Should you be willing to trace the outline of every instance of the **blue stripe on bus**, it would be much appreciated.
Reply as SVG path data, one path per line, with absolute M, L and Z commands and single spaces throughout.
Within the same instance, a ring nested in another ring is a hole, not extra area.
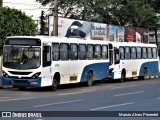
M 107 77 L 108 77 L 109 73 L 109 63 L 108 62 L 104 62 L 102 63 L 96 63 L 88 65 L 84 67 L 80 81 L 81 82 L 87 81 L 87 78 L 89 71 L 93 71 L 93 80 L 101 80 Z
M 27 80 L 27 84 L 25 85 L 18 84 L 14 84 L 13 88 L 14 87 L 41 87 L 41 77 L 34 79 L 26 79 L 22 78 L 24 79 L 20 78 L 10 78 L 2 77 L 2 84 L 3 86 L 8 85 L 12 85 L 12 80 L 18 80 L 16 81 L 21 80 L 19 81 Z M 36 82 L 39 84 L 31 84 L 31 82 Z
M 148 75 L 150 76 L 158 73 L 159 71 L 159 66 L 158 61 L 153 61 L 151 62 L 147 62 L 143 63 L 141 67 L 139 72 L 139 76 L 143 76 L 144 74 L 144 68 L 146 67 L 148 71 Z

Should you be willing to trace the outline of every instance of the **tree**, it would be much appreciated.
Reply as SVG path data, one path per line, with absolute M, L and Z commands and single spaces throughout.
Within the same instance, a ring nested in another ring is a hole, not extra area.
M 160 26 L 160 0 L 153 0 L 151 1 L 147 0 L 149 1 L 146 0 L 154 9 L 156 12 L 156 17 L 157 19 L 156 24 L 154 24 L 151 28 L 150 26 L 150 30 L 154 30 L 155 32 L 155 37 L 157 46 L 159 49 L 158 38 L 157 33 L 158 35 L 157 30 L 159 30 Z M 160 51 L 160 49 L 158 50 Z M 160 52 L 159 52 L 159 53 L 160 53 Z
M 156 8 L 160 8 L 160 1 L 158 0 L 110 0 L 58 0 L 59 4 L 58 10 L 60 15 L 64 17 L 90 21 L 104 23 L 108 23 L 118 25 L 129 25 L 127 24 L 137 27 L 142 27 L 149 28 L 156 25 L 159 19 L 156 15 L 158 10 L 160 10 Z M 35 0 L 37 1 L 44 5 L 50 4 L 53 5 L 53 0 Z
M 87 4 L 91 1 L 93 0 L 58 0 L 58 14 L 62 16 L 63 17 L 65 17 L 75 19 L 85 19 L 86 13 L 88 9 L 89 6 Z M 54 4 L 54 0 L 35 0 L 40 3 L 44 6 L 48 5 L 52 8 L 49 10 L 53 11 L 55 7 Z
M 8 36 L 12 36 L 19 35 L 17 36 L 24 35 L 34 35 L 35 31 L 36 33 L 36 28 L 37 26 L 33 20 L 32 21 L 31 17 L 26 16 L 25 13 L 23 13 L 20 11 L 16 9 L 11 9 L 7 7 L 0 7 L 0 51 L 1 49 L 0 54 L 2 53 L 2 49 L 3 43 L 6 37 Z

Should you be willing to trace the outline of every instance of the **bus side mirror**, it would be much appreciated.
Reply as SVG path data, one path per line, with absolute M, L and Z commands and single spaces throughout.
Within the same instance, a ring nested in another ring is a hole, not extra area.
M 113 45 L 109 43 L 109 49 L 113 49 Z

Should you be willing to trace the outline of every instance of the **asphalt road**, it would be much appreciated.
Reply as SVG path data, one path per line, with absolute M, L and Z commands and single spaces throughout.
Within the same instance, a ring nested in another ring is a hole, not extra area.
M 45 88 L 37 89 L 28 89 L 24 91 L 21 91 L 17 89 L 6 88 L 4 89 L 0 89 L 0 111 L 16 111 L 20 112 L 27 111 L 53 111 L 50 115 L 54 116 L 54 111 L 61 111 L 58 113 L 59 117 L 45 118 L 47 117 L 39 118 L 32 118 L 34 120 L 68 120 L 72 119 L 73 120 L 77 119 L 82 120 L 87 119 L 98 120 L 100 119 L 107 120 L 160 120 L 160 117 L 155 117 L 153 115 L 150 117 L 141 117 L 140 111 L 145 114 L 147 110 L 147 112 L 156 114 L 159 110 L 159 116 L 160 116 L 160 78 L 152 78 L 154 79 L 142 80 L 128 80 L 123 83 L 118 83 L 117 81 L 113 82 L 107 82 L 103 83 L 99 82 L 94 84 L 95 85 L 91 87 L 87 87 L 84 85 L 67 85 L 61 86 L 59 90 L 55 91 L 50 91 Z M 137 111 L 136 117 L 112 117 L 112 116 L 122 113 L 123 115 L 127 115 L 123 113 L 134 113 Z M 13 118 L 11 119 L 19 120 L 28 119 L 26 118 Z M 69 111 L 70 117 L 67 117 L 64 112 Z M 1 119 L 7 120 L 10 118 L 0 118 Z M 103 117 L 102 118 L 102 114 L 107 116 Z M 107 114 L 111 115 L 111 117 L 108 117 Z M 86 115 L 87 117 L 83 116 Z M 73 115 L 73 117 L 70 116 Z

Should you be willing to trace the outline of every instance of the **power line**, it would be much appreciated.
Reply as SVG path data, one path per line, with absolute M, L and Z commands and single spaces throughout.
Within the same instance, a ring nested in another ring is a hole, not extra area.
M 24 3 L 20 3 L 6 2 L 2 2 L 5 3 L 18 5 L 17 4 L 19 5 L 30 6 L 30 5 L 35 8 L 25 8 L 20 10 L 38 10 L 41 9 L 39 10 L 48 9 L 53 9 L 51 8 L 43 8 L 43 6 L 39 5 L 39 7 L 34 7 L 38 5 L 39 4 L 32 4 Z
M 37 10 L 48 9 L 52 9 L 50 8 L 26 8 L 24 9 L 20 9 L 23 10 Z
M 20 3 L 8 2 L 2 2 L 5 3 L 13 4 L 26 5 L 31 5 L 34 6 L 39 4 L 30 4 L 24 3 Z

